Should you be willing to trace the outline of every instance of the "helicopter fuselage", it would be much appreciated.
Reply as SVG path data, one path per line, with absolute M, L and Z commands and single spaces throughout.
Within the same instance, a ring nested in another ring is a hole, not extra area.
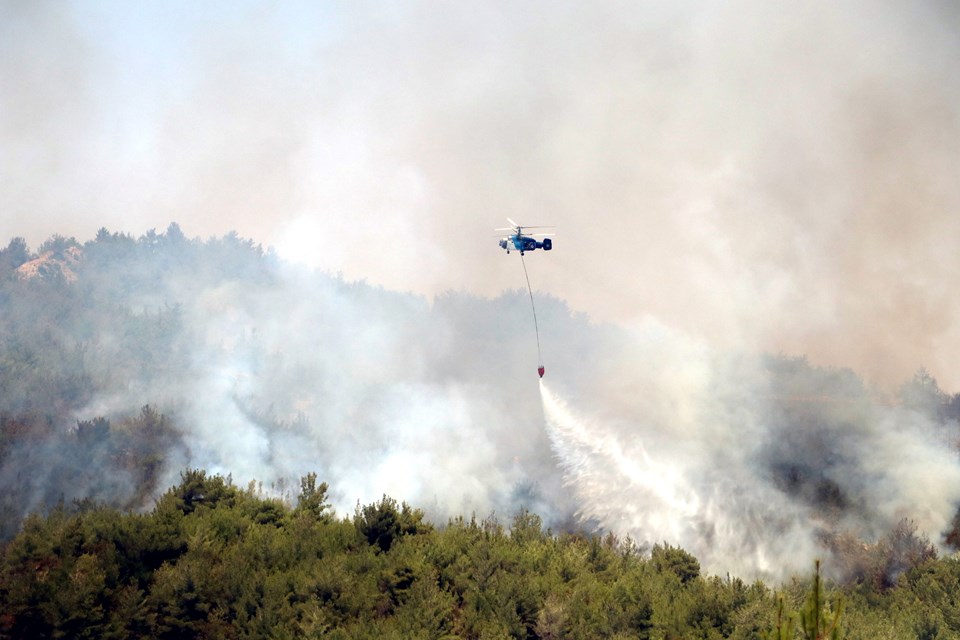
M 548 251 L 552 249 L 552 240 L 549 238 L 544 238 L 541 242 L 532 237 L 519 234 L 514 234 L 503 238 L 499 242 L 499 246 L 504 249 L 509 253 L 512 249 L 518 251 L 522 254 L 527 251 L 533 251 L 537 249 L 541 249 Z

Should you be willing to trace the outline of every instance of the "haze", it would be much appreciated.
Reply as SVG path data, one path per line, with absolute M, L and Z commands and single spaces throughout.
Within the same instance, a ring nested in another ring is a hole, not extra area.
M 498 251 L 491 229 L 511 218 L 559 227 L 554 252 L 530 257 L 533 284 L 594 319 L 632 326 L 649 318 L 718 346 L 808 355 L 817 364 L 851 367 L 871 382 L 890 389 L 923 364 L 950 392 L 960 387 L 957 279 L 960 199 L 960 13 L 952 2 L 811 2 L 788 6 L 743 0 L 736 2 L 488 2 L 477 5 L 423 2 L 264 3 L 260 2 L 3 2 L 0 6 L 0 238 L 23 236 L 34 249 L 54 232 L 88 239 L 101 227 L 138 234 L 176 220 L 189 236 L 209 237 L 234 230 L 297 261 L 390 288 L 433 296 L 450 288 L 488 296 L 523 285 L 520 264 Z

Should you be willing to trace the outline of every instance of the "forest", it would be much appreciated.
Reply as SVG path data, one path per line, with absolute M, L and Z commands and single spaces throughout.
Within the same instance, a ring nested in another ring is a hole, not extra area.
M 337 517 L 326 502 L 327 485 L 311 474 L 302 478 L 294 505 L 262 495 L 254 482 L 243 490 L 224 478 L 188 469 L 147 513 L 126 512 L 89 501 L 54 506 L 46 515 L 29 515 L 20 533 L 4 546 L 0 574 L 0 637 L 181 638 L 790 638 L 876 638 L 954 638 L 960 631 L 960 561 L 941 557 L 906 525 L 867 550 L 860 580 L 826 587 L 815 572 L 774 587 L 729 576 L 705 576 L 695 556 L 664 543 L 646 549 L 629 540 L 574 531 L 558 533 L 545 529 L 538 515 L 522 510 L 503 523 L 497 517 L 453 519 L 439 527 L 425 522 L 422 511 L 388 497 L 356 508 L 351 517 Z M 894 585 L 886 579 L 894 563 L 902 572 Z
M 454 291 L 432 301 L 327 274 L 294 272 L 271 252 L 235 234 L 204 240 L 186 238 L 175 224 L 135 237 L 102 229 L 87 243 L 55 235 L 34 251 L 15 237 L 0 255 L 0 638 L 46 637 L 617 638 L 960 638 L 960 521 L 955 504 L 944 528 L 929 535 L 898 512 L 880 517 L 869 500 L 878 493 L 853 476 L 863 468 L 847 442 L 878 416 L 923 428 L 946 465 L 956 465 L 960 395 L 947 393 L 922 367 L 891 397 L 879 397 L 851 371 L 817 367 L 802 357 L 768 355 L 762 359 L 763 389 L 733 394 L 723 386 L 709 405 L 719 412 L 731 405 L 762 403 L 762 417 L 782 423 L 790 436 L 760 447 L 755 457 L 771 510 L 815 515 L 824 567 L 762 578 L 713 571 L 677 541 L 617 534 L 570 499 L 569 482 L 542 430 L 519 431 L 539 410 L 504 388 L 502 405 L 480 401 L 514 370 L 487 356 L 503 347 L 499 326 L 527 326 L 519 292 L 490 301 Z M 545 299 L 544 324 L 567 338 L 569 366 L 583 373 L 603 371 L 584 354 L 606 348 L 614 328 L 593 325 L 554 299 Z M 423 424 L 456 422 L 458 409 L 484 415 L 484 429 L 424 430 Z M 442 467 L 443 473 L 397 465 L 393 441 Z M 437 440 L 463 457 L 448 461 L 423 448 Z M 456 402 L 435 405 L 434 395 L 453 388 Z M 411 416 L 395 420 L 405 406 L 418 407 Z M 466 360 L 475 365 L 465 374 L 455 364 Z

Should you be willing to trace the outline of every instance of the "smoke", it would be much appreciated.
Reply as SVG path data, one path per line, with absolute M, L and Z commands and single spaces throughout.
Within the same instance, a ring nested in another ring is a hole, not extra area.
M 650 318 L 630 326 L 593 323 L 553 298 L 536 293 L 546 376 L 540 386 L 542 404 L 536 401 L 537 348 L 527 292 L 521 288 L 492 299 L 451 292 L 432 300 L 314 273 L 281 263 L 272 277 L 259 284 L 230 280 L 217 286 L 170 290 L 167 295 L 184 301 L 184 332 L 190 339 L 187 386 L 179 387 L 169 378 L 153 379 L 144 389 L 168 388 L 186 428 L 187 457 L 168 461 L 169 483 L 183 466 L 196 466 L 278 486 L 312 470 L 329 482 L 340 514 L 387 494 L 423 507 L 437 522 L 458 514 L 510 514 L 522 507 L 536 510 L 555 528 L 577 522 L 650 544 L 664 541 L 687 548 L 712 573 L 776 579 L 808 570 L 813 558 L 827 556 L 830 537 L 845 534 L 873 542 L 907 519 L 932 540 L 940 541 L 960 503 L 960 466 L 950 434 L 957 424 L 937 422 L 937 411 L 884 403 L 851 370 L 818 368 L 801 359 L 723 349 Z M 533 280 L 548 267 L 552 254 L 535 253 L 528 264 Z M 517 284 L 522 286 L 522 267 L 510 256 Z
M 385 493 L 426 509 L 438 522 L 457 514 L 511 513 L 522 504 L 556 520 L 564 518 L 564 500 L 556 500 L 550 488 L 559 482 L 549 455 L 533 385 L 536 364 L 528 302 L 519 290 L 491 300 L 450 292 L 430 302 L 421 296 L 390 291 L 262 258 L 264 272 L 233 275 L 239 264 L 207 244 L 199 261 L 175 253 L 161 258 L 162 276 L 121 252 L 80 277 L 84 293 L 111 309 L 111 303 L 133 310 L 133 318 L 108 313 L 95 319 L 79 317 L 56 329 L 58 338 L 70 343 L 81 330 L 95 335 L 83 366 L 99 390 L 76 414 L 78 420 L 129 415 L 147 402 L 174 419 L 184 446 L 168 449 L 159 487 L 175 484 L 183 467 L 196 467 L 285 492 L 298 477 L 313 471 L 329 482 L 336 510 L 349 515 L 357 503 L 372 503 Z M 120 293 L 116 279 L 131 285 Z
M 709 572 L 773 578 L 804 570 L 837 539 L 877 540 L 907 518 L 932 540 L 941 540 L 960 502 L 960 468 L 955 449 L 958 409 L 925 373 L 891 405 L 871 391 L 852 370 L 817 367 L 802 359 L 721 348 L 650 317 L 630 325 L 597 323 L 553 297 L 534 292 L 546 377 L 537 400 L 538 346 L 526 287 L 489 298 L 451 291 L 430 300 L 286 263 L 234 235 L 212 241 L 186 240 L 173 224 L 166 233 L 133 238 L 103 233 L 84 245 L 59 251 L 72 259 L 73 278 L 57 277 L 56 250 L 0 282 L 2 345 L 0 424 L 12 436 L 0 453 L 0 479 L 13 495 L 1 506 L 14 517 L 61 498 L 90 497 L 125 506 L 149 507 L 155 492 L 177 483 L 183 468 L 200 468 L 292 498 L 297 478 L 313 471 L 330 484 L 333 506 L 343 515 L 386 494 L 422 508 L 438 523 L 456 515 L 509 515 L 524 507 L 541 514 L 549 526 L 597 528 L 648 543 L 666 541 L 694 552 Z M 537 252 L 526 257 L 532 281 L 550 266 L 553 253 Z M 518 255 L 510 255 L 516 283 L 525 285 Z
M 909 520 L 928 539 L 941 540 L 960 499 L 960 461 L 945 432 L 930 414 L 878 404 L 851 372 L 816 370 L 800 360 L 759 358 L 710 351 L 683 335 L 648 326 L 629 347 L 625 360 L 642 359 L 643 364 L 606 383 L 594 383 L 586 394 L 582 380 L 568 388 L 577 389 L 582 413 L 574 410 L 553 388 L 566 389 L 571 380 L 561 373 L 561 384 L 541 382 L 541 394 L 549 439 L 567 488 L 574 495 L 579 519 L 646 544 L 665 542 L 679 545 L 694 554 L 709 572 L 778 579 L 807 570 L 814 559 L 827 557 L 826 569 L 844 578 L 841 557 L 831 559 L 830 541 L 845 535 L 872 542 Z M 622 384 L 636 395 L 617 398 L 616 387 Z
M 510 266 L 491 262 L 484 236 L 507 215 L 527 224 L 557 224 L 559 249 L 550 269 L 538 274 L 538 285 L 598 320 L 629 323 L 649 315 L 718 346 L 807 354 L 823 365 L 849 366 L 888 389 L 921 363 L 951 388 L 960 384 L 952 353 L 958 342 L 957 303 L 950 284 L 960 275 L 960 260 L 950 240 L 959 234 L 960 80 L 954 69 L 960 50 L 958 14 L 952 2 L 816 2 L 787 7 L 751 0 L 733 2 L 623 3 L 612 0 L 594 3 L 487 3 L 482 7 L 436 7 L 434 3 L 224 4 L 4 3 L 0 64 L 0 145 L 0 236 L 23 235 L 34 245 L 54 233 L 80 236 L 99 226 L 136 233 L 177 219 L 189 235 L 212 236 L 235 230 L 319 268 L 430 297 L 451 288 L 494 297 L 514 276 Z

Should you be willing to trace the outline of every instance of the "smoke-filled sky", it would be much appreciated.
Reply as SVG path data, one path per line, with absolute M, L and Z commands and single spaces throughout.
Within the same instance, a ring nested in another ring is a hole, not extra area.
M 955 351 L 960 343 L 959 252 L 960 227 L 960 13 L 955 2 L 826 1 L 784 4 L 759 0 L 659 2 L 203 2 L 9 2 L 0 3 L 0 239 L 23 235 L 34 248 L 54 232 L 89 239 L 99 227 L 138 234 L 177 221 L 188 236 L 208 237 L 234 230 L 292 259 L 387 287 L 431 296 L 450 288 L 489 296 L 524 283 L 515 256 L 500 255 L 492 230 L 509 216 L 526 224 L 557 225 L 556 250 L 530 256 L 532 283 L 595 319 L 630 325 L 649 317 L 714 344 L 804 354 L 821 364 L 853 367 L 869 381 L 890 388 L 924 364 L 949 391 L 960 387 Z

